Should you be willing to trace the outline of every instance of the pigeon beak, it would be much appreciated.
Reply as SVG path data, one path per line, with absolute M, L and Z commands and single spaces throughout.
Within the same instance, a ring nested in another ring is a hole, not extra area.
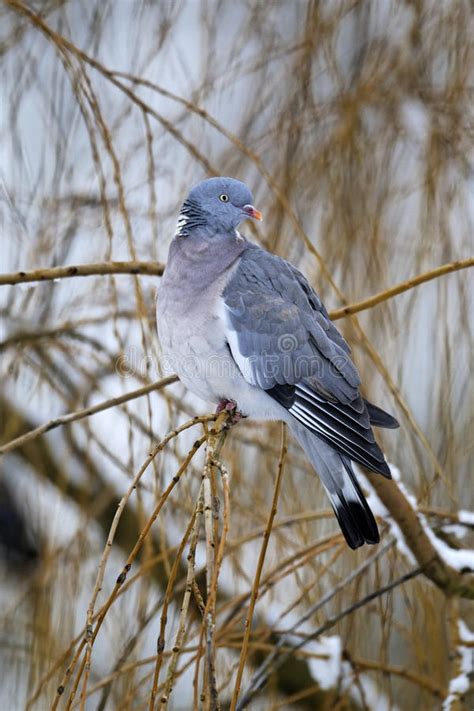
M 246 215 L 255 219 L 259 221 L 263 221 L 263 217 L 262 213 L 253 206 L 249 204 L 247 204 L 242 208 Z

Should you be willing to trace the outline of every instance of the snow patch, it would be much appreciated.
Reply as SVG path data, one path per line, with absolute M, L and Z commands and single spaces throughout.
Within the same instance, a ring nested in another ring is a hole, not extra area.
M 447 564 L 456 570 L 462 572 L 467 572 L 474 571 L 474 550 L 470 549 L 456 549 L 452 548 L 446 543 L 437 537 L 425 522 L 422 521 L 426 533 L 439 554 L 446 564 Z M 420 520 L 421 522 L 421 515 L 419 515 Z
M 360 469 L 355 465 L 357 469 L 357 474 L 362 476 L 365 481 L 365 488 L 370 492 L 366 499 L 374 515 L 384 519 L 389 525 L 391 533 L 395 539 L 397 548 L 406 558 L 412 565 L 416 565 L 417 562 L 410 549 L 405 542 L 403 534 L 397 523 L 394 521 L 389 512 L 378 497 L 370 483 L 365 477 Z M 400 473 L 397 467 L 389 463 L 393 480 L 400 482 Z
M 333 636 L 322 636 L 315 640 L 308 639 L 305 643 L 305 650 L 321 658 L 308 658 L 308 666 L 313 679 L 324 689 L 328 689 L 337 685 L 342 669 L 342 655 L 343 647 L 341 639 L 337 634 Z M 285 617 L 285 623 L 289 632 L 278 631 L 284 636 L 285 642 L 290 645 L 298 646 L 301 642 L 300 634 L 311 635 L 314 631 L 314 627 L 308 622 L 302 623 L 300 617 L 294 610 L 286 612 L 278 605 L 271 604 L 266 611 L 267 621 L 272 628 L 278 629 L 279 624 Z M 298 629 L 298 634 L 291 633 Z
M 308 664 L 310 672 L 313 678 L 319 685 L 323 689 L 328 689 L 336 686 L 341 675 L 342 667 L 342 643 L 340 637 L 336 635 L 328 637 L 321 637 L 318 641 L 314 640 L 305 645 L 306 649 L 311 653 L 321 655 L 321 659 L 315 658 L 308 658 Z
M 399 711 L 399 707 L 382 694 L 381 690 L 373 680 L 368 678 L 366 674 L 359 672 L 357 676 L 357 685 L 355 682 L 355 675 L 354 670 L 349 662 L 343 662 L 342 669 L 342 688 L 349 693 L 352 699 L 361 707 L 370 709 L 374 711 Z
M 465 510 L 460 510 L 458 513 L 458 518 L 460 523 L 469 526 L 474 526 L 474 512 L 469 511 Z
M 443 703 L 443 711 L 450 711 L 452 705 L 460 695 L 466 694 L 470 687 L 469 675 L 474 673 L 474 649 L 465 645 L 474 641 L 474 634 L 466 625 L 462 620 L 459 620 L 458 625 L 460 641 L 458 648 L 458 652 L 460 656 L 460 671 L 459 675 L 451 680 L 449 685 L 448 694 Z
M 447 533 L 455 536 L 459 539 L 464 538 L 468 531 L 466 527 L 459 524 L 447 524 L 442 527 L 442 530 Z
M 432 544 L 445 563 L 460 572 L 474 571 L 474 549 L 454 549 L 435 535 L 428 523 L 426 517 L 418 509 L 418 503 L 415 497 L 401 480 L 400 470 L 394 465 L 389 463 L 393 480 L 397 482 L 400 489 L 416 513 L 419 521 Z M 416 560 L 406 543 L 402 532 L 374 491 L 369 482 L 365 478 L 366 486 L 370 493 L 367 500 L 374 514 L 380 516 L 389 524 L 391 532 L 395 539 L 397 547 L 408 560 L 415 565 Z M 474 520 L 474 514 L 467 511 L 459 511 L 459 521 L 471 524 Z

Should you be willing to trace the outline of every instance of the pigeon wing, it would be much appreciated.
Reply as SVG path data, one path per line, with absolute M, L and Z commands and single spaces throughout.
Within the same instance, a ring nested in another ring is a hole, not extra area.
M 247 382 L 260 387 L 289 411 L 298 421 L 341 453 L 375 471 L 390 477 L 389 468 L 373 434 L 366 405 L 359 392 L 360 378 L 357 370 L 350 358 L 350 348 L 330 320 L 327 312 L 316 293 L 298 270 L 284 260 L 253 245 L 248 245 L 222 293 L 227 340 L 233 357 Z

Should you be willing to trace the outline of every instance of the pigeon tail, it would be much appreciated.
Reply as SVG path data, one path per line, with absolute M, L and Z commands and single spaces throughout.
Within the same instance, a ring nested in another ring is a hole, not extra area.
M 349 459 L 332 448 L 326 443 L 298 423 L 291 423 L 290 427 L 318 474 L 329 497 L 333 509 L 347 544 L 354 550 L 365 543 L 372 544 L 377 544 L 380 540 L 377 524 L 361 490 L 354 473 Z

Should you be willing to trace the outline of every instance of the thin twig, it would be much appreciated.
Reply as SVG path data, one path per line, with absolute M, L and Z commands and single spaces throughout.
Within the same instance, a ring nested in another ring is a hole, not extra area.
M 390 540 L 383 545 L 372 555 L 365 560 L 347 576 L 332 588 L 320 599 L 313 605 L 308 608 L 303 616 L 302 615 L 294 625 L 282 634 L 293 634 L 298 628 L 312 617 L 337 594 L 348 587 L 351 583 L 371 566 L 373 562 L 381 558 L 394 544 L 394 540 Z M 281 617 L 276 620 L 275 625 L 276 627 Z
M 195 577 L 195 557 L 198 540 L 199 528 L 204 507 L 203 492 L 203 487 L 201 486 L 198 497 L 196 515 L 191 536 L 188 558 L 188 566 L 185 591 L 181 608 L 178 629 L 168 668 L 164 692 L 161 698 L 161 704 L 163 709 L 167 709 L 169 698 L 172 692 L 179 655 L 182 649 L 185 633 L 185 625 Z
M 112 547 L 118 525 L 123 512 L 129 499 L 149 465 L 171 440 L 175 438 L 184 431 L 195 425 L 214 420 L 216 415 L 208 415 L 190 420 L 169 433 L 158 443 L 152 449 L 132 481 L 127 491 L 119 502 L 114 518 L 112 522 L 106 544 L 99 564 L 97 576 L 92 596 L 87 609 L 86 629 L 85 636 L 87 643 L 86 649 L 85 674 L 83 688 L 81 694 L 81 707 L 85 704 L 87 693 L 87 685 L 91 662 L 93 625 L 96 600 L 101 590 L 106 566 Z M 179 547 L 176 556 L 176 560 L 180 560 Z
M 192 515 L 177 552 L 174 563 L 169 575 L 163 603 L 162 614 L 161 614 L 159 635 L 157 643 L 157 655 L 149 704 L 149 711 L 154 711 L 155 705 L 155 701 L 159 686 L 159 678 L 165 646 L 165 633 L 167 622 L 167 615 L 173 589 L 184 549 L 193 530 L 199 511 L 199 500 Z
M 364 606 L 373 600 L 401 585 L 417 576 L 422 572 L 422 568 L 417 568 L 376 590 L 373 591 L 363 598 L 349 606 L 340 612 L 329 618 L 319 627 L 312 633 L 304 636 L 300 642 L 294 646 L 293 652 L 297 652 L 302 647 L 309 642 L 317 638 L 329 630 L 343 618 Z M 263 689 L 269 678 L 270 672 L 265 669 L 260 675 L 255 675 L 249 687 L 244 696 L 240 701 L 237 707 L 237 711 L 246 708 L 250 702 L 259 691 Z M 287 657 L 283 655 L 273 664 L 273 670 L 277 669 Z
M 173 375 L 162 378 L 156 382 L 117 397 L 111 398 L 96 405 L 72 412 L 53 419 L 46 423 L 14 439 L 0 447 L 0 455 L 11 451 L 25 444 L 35 438 L 58 427 L 82 419 L 140 397 L 154 391 L 159 390 L 172 383 L 178 380 L 177 376 Z
M 273 494 L 271 508 L 268 518 L 267 525 L 264 534 L 253 584 L 248 612 L 245 623 L 245 631 L 235 685 L 230 707 L 231 711 L 235 711 L 239 695 L 243 673 L 247 657 L 252 621 L 255 607 L 259 592 L 260 580 L 267 549 L 272 529 L 274 518 L 277 512 L 278 501 L 280 490 L 284 460 L 287 452 L 286 431 L 286 427 L 282 423 L 281 450 L 278 465 L 278 469 Z
M 143 545 L 144 541 L 167 499 L 185 471 L 193 457 L 207 439 L 207 435 L 203 435 L 195 441 L 172 480 L 161 496 L 146 524 L 142 530 L 121 572 L 109 597 L 100 610 L 91 639 L 91 644 L 93 644 L 109 610 L 118 595 L 121 588 L 125 582 L 132 565 Z M 52 708 L 56 709 L 60 698 L 64 691 L 65 685 L 71 675 L 78 660 L 87 642 L 84 637 L 79 645 L 72 662 L 66 671 L 58 689 Z M 84 670 L 85 662 L 85 657 L 78 672 L 74 687 L 69 698 L 69 706 L 73 699 L 77 686 Z
M 68 647 L 40 681 L 37 688 L 33 693 L 28 702 L 28 709 L 31 708 L 39 696 L 44 685 L 51 679 L 54 674 L 66 661 L 70 656 L 75 646 L 86 632 L 84 627 L 81 632 L 73 639 Z M 304 513 L 280 519 L 276 525 L 274 522 L 273 531 L 278 527 L 284 527 L 304 521 L 318 520 L 322 518 L 332 517 L 334 513 L 327 511 Z M 135 575 L 128 579 L 119 592 L 119 596 L 126 592 L 131 584 L 148 571 L 150 566 L 161 561 L 164 554 L 160 554 L 152 560 L 141 566 L 140 570 Z M 259 537 L 263 534 L 263 529 L 259 528 L 246 535 L 237 538 L 229 542 L 228 547 L 232 550 L 241 546 L 245 543 Z M 192 585 L 192 591 L 201 614 L 204 615 L 205 605 L 195 579 L 193 576 Z M 171 554 L 176 553 L 177 547 L 169 549 Z M 99 615 L 95 612 L 94 619 Z M 225 524 L 225 512 L 224 514 L 224 526 Z M 314 552 L 313 547 L 310 551 Z M 247 594 L 243 596 L 246 598 Z
M 352 666 L 364 671 L 380 671 L 384 674 L 390 674 L 403 678 L 420 687 L 425 689 L 438 698 L 443 698 L 445 694 L 445 690 L 433 681 L 429 676 L 420 674 L 410 669 L 389 664 L 385 662 L 367 660 L 350 656 L 346 652 L 344 655 Z
M 279 639 L 273 647 L 271 652 L 260 666 L 255 672 L 250 682 L 248 693 L 253 687 L 257 679 L 262 677 L 272 666 L 276 658 L 280 656 L 287 643 L 287 635 L 295 634 L 296 630 L 309 619 L 311 618 L 337 594 L 348 587 L 351 583 L 369 568 L 373 562 L 377 560 L 385 554 L 389 548 L 393 547 L 394 541 L 392 540 L 382 546 L 371 556 L 364 561 L 347 576 L 332 588 L 303 614 L 291 628 L 280 633 Z M 281 615 L 275 622 L 273 626 L 276 627 L 283 616 Z M 285 658 L 295 651 L 291 648 Z
M 204 679 L 203 689 L 208 689 L 208 694 L 205 700 L 207 705 L 212 711 L 216 711 L 220 709 L 215 668 L 215 606 L 217 591 L 218 574 L 216 548 L 217 520 L 213 520 L 215 509 L 217 505 L 213 500 L 213 493 L 215 489 L 214 474 L 213 468 L 220 455 L 227 434 L 227 430 L 230 422 L 228 413 L 224 410 L 219 416 L 213 429 L 209 432 L 209 436 L 203 478 L 204 516 L 206 539 L 206 593 L 207 597 L 203 617 L 194 681 L 195 696 L 198 690 L 199 666 L 203 641 L 203 634 L 206 637 Z

